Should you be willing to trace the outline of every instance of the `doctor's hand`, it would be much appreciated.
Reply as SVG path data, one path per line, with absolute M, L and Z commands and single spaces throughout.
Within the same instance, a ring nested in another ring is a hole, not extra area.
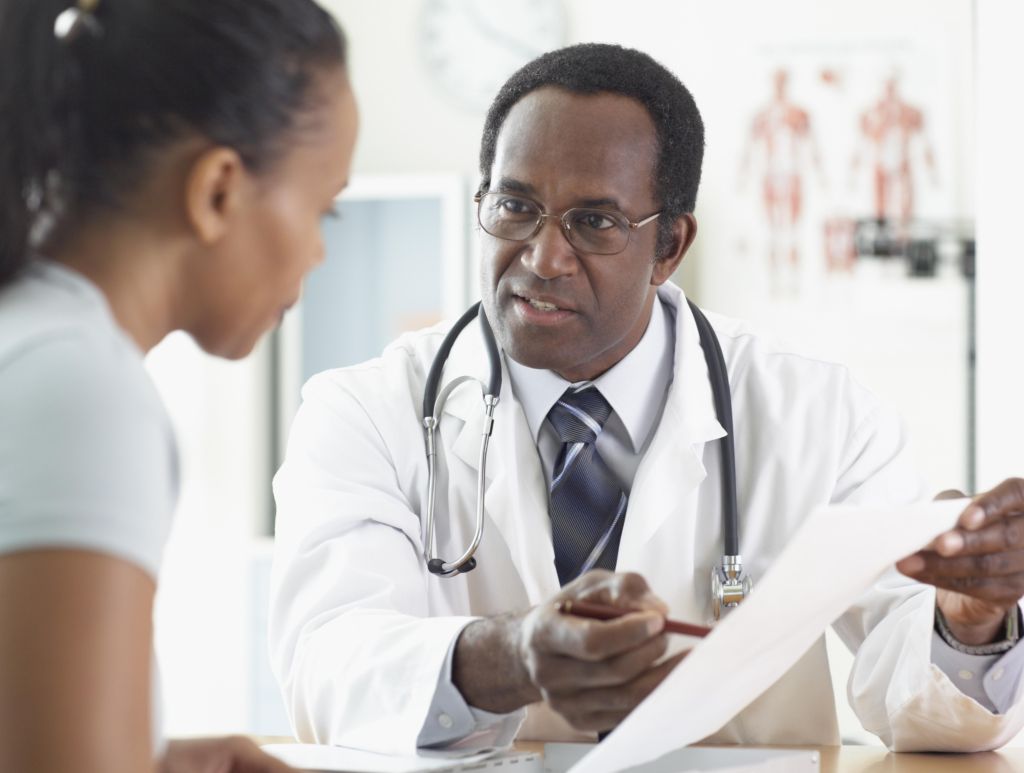
M 251 740 L 243 737 L 231 737 L 178 740 L 170 741 L 159 766 L 159 773 L 297 773 L 295 769 L 261 751 Z
M 1017 603 L 1024 595 L 1024 479 L 1009 479 L 987 492 L 976 496 L 961 515 L 955 528 L 940 535 L 927 548 L 899 561 L 897 568 L 912 578 L 937 587 L 937 604 L 954 637 L 966 645 L 981 645 L 1002 639 L 1005 633 L 1005 622 L 1007 614 L 1016 614 Z M 936 498 L 949 498 L 963 496 L 960 492 L 945 492 Z
M 578 730 L 602 731 L 613 728 L 663 680 L 685 653 L 659 663 L 667 648 L 667 637 L 663 630 L 667 606 L 651 592 L 645 580 L 636 573 L 615 574 L 604 570 L 593 570 L 564 587 L 550 603 L 534 608 L 522 620 L 518 644 L 521 660 L 542 698 Z M 568 599 L 589 601 L 640 611 L 609 621 L 600 621 L 563 614 L 556 609 L 557 603 Z
M 663 627 L 667 606 L 652 593 L 641 575 L 594 570 L 574 580 L 547 602 L 525 612 L 480 619 L 467 624 L 457 639 L 453 661 L 453 682 L 470 706 L 496 713 L 506 713 L 543 699 L 577 729 L 603 731 L 615 726 L 662 681 L 686 653 L 661 661 L 668 646 Z M 569 599 L 590 601 L 640 611 L 603 622 L 560 613 L 556 604 Z

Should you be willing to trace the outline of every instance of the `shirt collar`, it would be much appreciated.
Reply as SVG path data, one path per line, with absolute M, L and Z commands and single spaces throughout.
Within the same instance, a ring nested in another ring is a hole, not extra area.
M 674 357 L 666 317 L 667 312 L 660 298 L 656 296 L 649 324 L 638 344 L 619 362 L 593 381 L 625 426 L 635 453 L 643 449 L 652 431 L 662 406 L 667 389 L 672 380 Z M 553 405 L 571 384 L 552 371 L 530 368 L 506 357 L 513 393 L 522 406 L 533 437 L 537 441 L 544 421 Z

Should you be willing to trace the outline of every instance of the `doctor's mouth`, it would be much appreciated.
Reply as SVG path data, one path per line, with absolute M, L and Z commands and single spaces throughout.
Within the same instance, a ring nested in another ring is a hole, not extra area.
M 578 315 L 566 302 L 549 296 L 529 295 L 514 293 L 512 297 L 515 314 L 521 320 L 530 324 L 549 325 L 556 325 L 567 321 Z

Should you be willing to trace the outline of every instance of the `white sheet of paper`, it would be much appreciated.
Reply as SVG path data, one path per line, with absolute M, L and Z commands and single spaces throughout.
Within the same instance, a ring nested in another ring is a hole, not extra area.
M 945 500 L 902 507 L 872 508 L 841 506 L 820 508 L 811 514 L 746 600 L 724 618 L 704 640 L 700 642 L 660 686 L 619 725 L 614 732 L 571 769 L 571 773 L 612 773 L 657 758 L 670 751 L 697 742 L 720 729 L 792 667 L 833 621 L 898 560 L 924 547 L 942 532 L 952 527 L 969 500 Z
M 427 752 L 412 756 L 396 756 L 379 754 L 362 750 L 336 746 L 311 744 L 269 744 L 262 747 L 265 752 L 300 770 L 317 771 L 345 771 L 363 773 L 414 773 L 442 769 L 451 769 L 457 766 L 484 760 L 496 753 L 494 749 L 474 753 L 465 751 L 448 753 L 440 752 Z

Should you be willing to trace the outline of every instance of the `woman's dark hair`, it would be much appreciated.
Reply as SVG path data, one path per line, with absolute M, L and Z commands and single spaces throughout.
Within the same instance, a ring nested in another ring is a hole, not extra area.
M 641 103 L 648 112 L 655 126 L 659 145 L 659 154 L 653 180 L 656 195 L 661 201 L 663 216 L 659 218 L 658 255 L 662 254 L 671 244 L 672 224 L 682 213 L 693 213 L 700 179 L 704 147 L 704 127 L 699 111 L 690 92 L 668 69 L 643 52 L 610 44 L 584 43 L 545 53 L 524 66 L 510 77 L 492 102 L 485 120 L 480 152 L 481 192 L 488 190 L 498 134 L 511 108 L 530 92 L 546 86 L 554 86 L 577 94 L 613 93 L 630 97 Z
M 192 133 L 237 150 L 246 165 L 255 172 L 267 168 L 278 157 L 302 113 L 315 106 L 317 73 L 345 65 L 346 44 L 339 26 L 312 0 L 99 0 L 87 32 L 61 40 L 54 32 L 55 19 L 73 5 L 72 0 L 0 0 L 0 115 L 4 124 L 0 141 L 0 284 L 10 280 L 30 259 L 35 233 L 48 225 L 61 228 L 97 210 L 123 204 L 147 173 L 152 155 L 161 148 Z

